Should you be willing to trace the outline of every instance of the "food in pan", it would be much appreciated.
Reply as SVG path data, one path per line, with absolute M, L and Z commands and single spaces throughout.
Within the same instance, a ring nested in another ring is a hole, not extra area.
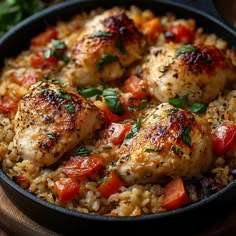
M 0 97 L 0 139 L 1 167 L 6 174 L 19 185 L 34 195 L 53 204 L 84 213 L 112 216 L 138 216 L 169 211 L 187 206 L 204 199 L 219 191 L 236 179 L 236 124 L 235 107 L 236 55 L 225 40 L 197 25 L 197 19 L 179 19 L 172 11 L 158 15 L 151 10 L 131 6 L 127 9 L 119 6 L 109 9 L 98 8 L 88 12 L 79 13 L 67 21 L 60 20 L 54 25 L 47 25 L 46 30 L 29 39 L 29 48 L 22 51 L 17 56 L 6 58 L 5 63 L 1 70 Z

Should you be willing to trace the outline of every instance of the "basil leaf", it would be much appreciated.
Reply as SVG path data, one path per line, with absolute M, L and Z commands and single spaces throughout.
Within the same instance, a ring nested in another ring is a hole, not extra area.
M 103 54 L 99 61 L 97 66 L 97 70 L 98 72 L 102 70 L 105 65 L 111 62 L 116 62 L 118 61 L 118 57 L 116 55 L 104 54 Z
M 130 130 L 125 137 L 125 139 L 129 139 L 132 138 L 137 135 L 141 127 L 141 119 L 138 119 L 136 124 L 133 125 Z
M 99 89 L 95 88 L 83 88 L 79 90 L 78 93 L 82 96 L 86 98 L 88 98 L 92 97 L 96 95 L 101 95 L 102 93 L 103 92 Z
M 138 109 L 139 111 L 142 110 L 147 107 L 148 103 L 148 101 L 146 100 L 141 100 L 141 103 Z
M 121 116 L 126 112 L 122 104 L 119 100 L 119 95 L 115 90 L 111 88 L 106 88 L 108 89 L 103 90 L 103 94 L 106 104 L 108 107 L 113 113 L 118 115 Z
M 116 49 L 117 48 L 118 48 L 122 54 L 127 54 L 127 52 L 123 44 L 122 40 L 118 38 L 115 42 Z
M 81 156 L 88 156 L 89 155 L 91 151 L 86 148 L 85 146 L 81 145 L 76 151 L 76 155 Z
M 107 38 L 112 38 L 113 36 L 113 34 L 109 32 L 103 31 L 98 31 L 94 32 L 92 36 L 94 37 Z
M 59 60 L 61 60 L 65 62 L 66 63 L 70 62 L 69 61 L 69 57 L 61 55 L 57 50 L 51 49 L 46 49 L 43 54 L 44 58 L 48 59 L 50 56 L 53 56 Z
M 72 100 L 72 96 L 65 91 L 61 89 L 57 89 L 53 90 L 58 94 L 58 96 L 66 100 Z
M 69 103 L 64 106 L 66 110 L 70 113 L 76 112 L 75 111 L 75 106 L 71 103 Z
M 151 153 L 152 152 L 161 152 L 162 151 L 164 147 L 157 147 L 155 148 L 147 148 L 146 147 L 145 152 Z
M 189 146 L 191 147 L 192 145 L 191 140 L 189 135 L 191 131 L 191 129 L 189 126 L 184 128 L 183 129 L 181 133 L 182 140 Z
M 176 50 L 174 56 L 177 57 L 182 54 L 190 52 L 196 52 L 198 51 L 197 48 L 190 44 L 186 44 L 188 45 L 185 45 L 181 47 Z
M 206 104 L 202 103 L 195 103 L 191 105 L 191 107 L 190 105 L 188 109 L 190 112 L 203 114 L 205 113 L 208 107 Z
M 169 99 L 169 104 L 170 104 L 179 108 L 183 108 L 185 107 L 187 98 L 189 94 L 187 94 L 183 95 L 183 96 L 179 98 L 177 97 L 178 98 Z
M 51 39 L 51 42 L 53 46 L 57 49 L 65 49 L 66 47 L 65 43 L 63 41 L 54 39 Z
M 51 139 L 56 139 L 57 138 L 57 134 L 53 132 L 49 132 L 51 133 L 47 133 L 48 138 Z

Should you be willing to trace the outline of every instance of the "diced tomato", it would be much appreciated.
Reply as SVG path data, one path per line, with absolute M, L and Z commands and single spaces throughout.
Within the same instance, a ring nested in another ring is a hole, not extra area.
M 107 213 L 103 215 L 106 216 L 111 216 L 114 217 L 119 215 L 116 213 Z
M 157 32 L 161 32 L 162 31 L 162 27 L 160 23 L 160 19 L 156 17 L 155 17 L 147 21 L 145 21 L 142 25 L 142 31 L 147 35 L 148 39 L 150 42 L 154 42 L 155 40 L 155 35 Z
M 167 37 L 166 38 L 167 41 L 172 41 L 176 43 L 192 43 L 195 37 L 195 34 L 193 30 L 182 24 L 172 24 L 167 27 L 167 29 L 166 36 L 168 35 L 167 33 L 171 34 L 170 35 L 170 37 Z
M 29 76 L 25 76 L 21 82 L 21 85 L 25 87 L 28 87 L 33 84 L 37 82 L 38 80 L 35 76 L 27 75 Z
M 95 154 L 91 154 L 88 156 L 77 156 L 68 161 L 66 165 L 64 166 L 63 171 L 66 175 L 72 178 L 86 177 L 90 176 L 101 168 L 103 164 L 103 158 L 101 155 Z
M 123 141 L 127 132 L 131 129 L 132 125 L 127 123 L 123 124 L 115 123 L 111 123 L 111 124 L 106 131 L 105 137 L 108 138 L 110 138 L 111 142 L 115 145 L 120 145 Z
M 80 189 L 80 185 L 75 181 L 70 178 L 64 178 L 59 180 L 54 183 L 54 189 L 58 196 L 59 201 L 61 201 L 63 202 L 71 200 L 76 196 Z
M 228 151 L 233 147 L 236 146 L 236 123 L 223 123 L 214 130 L 212 134 L 213 142 L 213 150 L 215 154 L 219 156 L 224 154 Z
M 112 112 L 108 107 L 104 101 L 103 105 L 104 121 L 107 125 L 109 125 L 113 122 L 121 122 L 127 119 L 129 119 L 133 116 L 132 115 L 129 111 L 127 107 L 124 105 L 125 110 L 126 112 L 121 116 L 118 115 Z
M 132 94 L 128 102 L 126 102 L 127 106 L 131 107 L 136 108 L 140 106 L 141 100 L 146 100 L 149 98 L 148 87 L 147 83 L 143 80 L 134 75 L 132 75 L 124 82 L 123 91 L 127 93 L 131 93 Z
M 124 86 L 123 88 L 124 92 L 127 92 L 132 93 L 132 97 L 139 99 L 144 99 L 148 98 L 149 95 L 147 91 L 148 87 L 147 83 L 143 80 L 134 75 L 132 75 L 124 82 Z
M 30 61 L 31 66 L 35 68 L 40 68 L 45 69 L 57 64 L 58 60 L 56 57 L 52 56 L 48 57 L 50 58 L 45 58 L 43 55 L 43 51 L 40 51 L 36 54 L 31 56 Z
M 123 182 L 120 176 L 114 171 L 111 171 L 107 179 L 97 187 L 98 192 L 99 192 L 102 197 L 107 198 L 111 195 L 118 192 L 121 186 L 123 186 Z
M 170 210 L 178 209 L 179 208 L 190 203 L 190 199 L 186 191 L 183 182 L 181 177 L 177 178 L 168 183 L 164 188 L 164 197 L 162 207 L 163 207 L 169 211 Z
M 0 98 L 0 113 L 5 114 L 7 114 L 15 111 L 17 106 L 17 104 L 15 100 L 15 99 L 12 98 L 12 97 L 5 95 L 7 96 L 2 96 L 4 97 Z
M 31 39 L 30 44 L 33 46 L 42 46 L 49 42 L 50 42 L 51 39 L 57 39 L 58 37 L 58 33 L 54 27 L 48 27 L 45 31 L 40 33 Z

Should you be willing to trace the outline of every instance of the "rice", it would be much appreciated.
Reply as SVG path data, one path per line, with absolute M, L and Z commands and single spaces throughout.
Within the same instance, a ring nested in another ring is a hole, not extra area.
M 170 175 L 166 180 L 148 183 L 123 184 L 118 190 L 107 197 L 102 197 L 98 189 L 108 173 L 113 169 L 113 165 L 122 155 L 119 151 L 119 146 L 112 146 L 104 137 L 107 128 L 104 124 L 102 129 L 90 136 L 51 166 L 38 165 L 37 161 L 25 159 L 14 142 L 15 130 L 15 117 L 18 104 L 24 95 L 31 91 L 33 86 L 42 78 L 47 79 L 60 79 L 60 72 L 64 69 L 70 71 L 64 75 L 71 74 L 71 67 L 67 67 L 65 62 L 59 61 L 55 64 L 46 60 L 43 65 L 32 67 L 32 56 L 39 55 L 40 49 L 53 46 L 48 42 L 42 45 L 31 46 L 14 58 L 7 58 L 1 72 L 0 97 L 0 159 L 1 167 L 6 174 L 23 188 L 42 199 L 56 205 L 84 213 L 112 216 L 136 216 L 163 212 L 168 210 L 163 206 L 165 187 L 171 180 Z M 226 41 L 214 34 L 206 34 L 203 28 L 196 28 L 196 19 L 177 19 L 173 12 L 158 17 L 151 9 L 143 10 L 134 5 L 125 11 L 127 15 L 132 20 L 140 33 L 144 36 L 148 48 L 155 46 L 161 47 L 167 42 L 167 35 L 164 29 L 169 25 L 177 23 L 186 26 L 188 30 L 194 32 L 195 38 L 192 44 L 214 45 L 225 53 L 226 57 L 235 67 L 236 55 L 229 47 Z M 191 203 L 199 201 L 222 189 L 234 181 L 235 177 L 233 173 L 236 167 L 236 146 L 225 155 L 215 156 L 210 169 L 206 173 L 188 178 L 182 176 L 187 193 Z M 80 189 L 69 200 L 59 200 L 60 190 L 55 191 L 55 183 L 59 181 L 68 181 L 68 176 L 63 169 L 72 157 L 76 156 L 77 150 L 81 145 L 89 149 L 90 153 L 102 155 L 103 161 L 103 167 L 88 176 L 83 176 L 75 180 Z M 102 14 L 105 10 L 100 7 L 88 13 L 84 12 L 73 16 L 70 21 L 60 21 L 54 26 L 58 34 L 58 39 L 66 44 L 68 48 L 65 55 L 69 57 L 73 55 L 78 42 L 79 32 L 83 32 L 83 28 L 92 17 Z M 207 113 L 200 115 L 209 125 L 212 132 L 219 123 L 226 121 L 236 122 L 234 105 L 235 95 L 235 90 L 224 89 L 213 102 L 209 102 Z M 146 49 L 141 58 L 125 68 L 125 72 L 121 79 L 106 82 L 106 86 L 110 86 L 120 93 L 124 79 L 133 74 L 142 77 L 142 64 L 150 50 Z M 138 118 L 147 116 L 161 102 L 151 96 L 148 106 L 138 111 L 131 123 L 133 125 Z M 102 110 L 104 101 L 100 93 L 88 99 L 99 109 Z M 189 43 L 185 38 L 184 41 L 172 42 L 179 47 Z M 130 92 L 123 94 L 125 99 L 130 102 L 133 95 Z M 213 191 L 207 195 L 201 195 L 204 187 Z M 99 90 L 104 89 L 101 83 L 90 86 Z M 77 92 L 80 88 L 71 85 L 70 89 Z M 118 49 L 123 50 L 125 46 L 119 41 Z M 100 38 L 108 38 L 112 36 L 108 34 Z

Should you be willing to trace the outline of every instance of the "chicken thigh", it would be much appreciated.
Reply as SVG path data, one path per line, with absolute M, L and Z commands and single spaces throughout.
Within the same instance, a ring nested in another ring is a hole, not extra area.
M 145 118 L 141 121 L 140 125 L 136 125 L 130 138 L 126 138 L 119 151 L 120 158 L 117 162 L 115 167 L 116 171 L 120 174 L 127 185 L 149 183 L 160 183 L 167 180 L 171 177 L 175 178 L 181 176 L 188 178 L 195 176 L 200 176 L 203 172 L 208 170 L 213 162 L 212 145 L 212 137 L 207 123 L 199 117 L 188 111 L 176 108 L 167 103 L 163 103 L 158 106 Z
M 119 78 L 124 74 L 125 68 L 140 59 L 141 59 L 145 49 L 145 41 L 142 34 L 137 29 L 131 19 L 129 19 L 126 13 L 118 8 L 113 8 L 115 9 L 105 11 L 103 14 L 96 16 L 85 23 L 82 29 L 78 33 L 77 39 L 72 48 L 72 57 L 69 63 L 62 71 L 60 76 L 66 83 L 68 87 L 75 88 L 96 85 L 102 80 L 106 82 Z
M 181 97 L 188 94 L 188 102 L 190 103 L 199 102 L 208 103 L 214 100 L 225 85 L 228 80 L 236 79 L 236 70 L 221 51 L 214 46 L 204 45 L 186 45 L 177 49 L 176 44 L 171 43 L 161 48 L 156 47 L 151 49 L 151 52 L 143 66 L 143 78 L 148 82 L 150 93 L 152 95 L 161 102 L 168 102 L 170 98 Z
M 23 97 L 19 104 L 15 120 L 15 135 L 13 141 L 15 147 L 22 158 L 32 160 L 41 166 L 48 166 L 54 163 L 66 153 L 74 148 L 83 140 L 87 138 L 97 129 L 99 129 L 102 122 L 100 111 L 97 107 L 79 95 L 57 84 L 46 82 L 39 82 L 32 90 Z

